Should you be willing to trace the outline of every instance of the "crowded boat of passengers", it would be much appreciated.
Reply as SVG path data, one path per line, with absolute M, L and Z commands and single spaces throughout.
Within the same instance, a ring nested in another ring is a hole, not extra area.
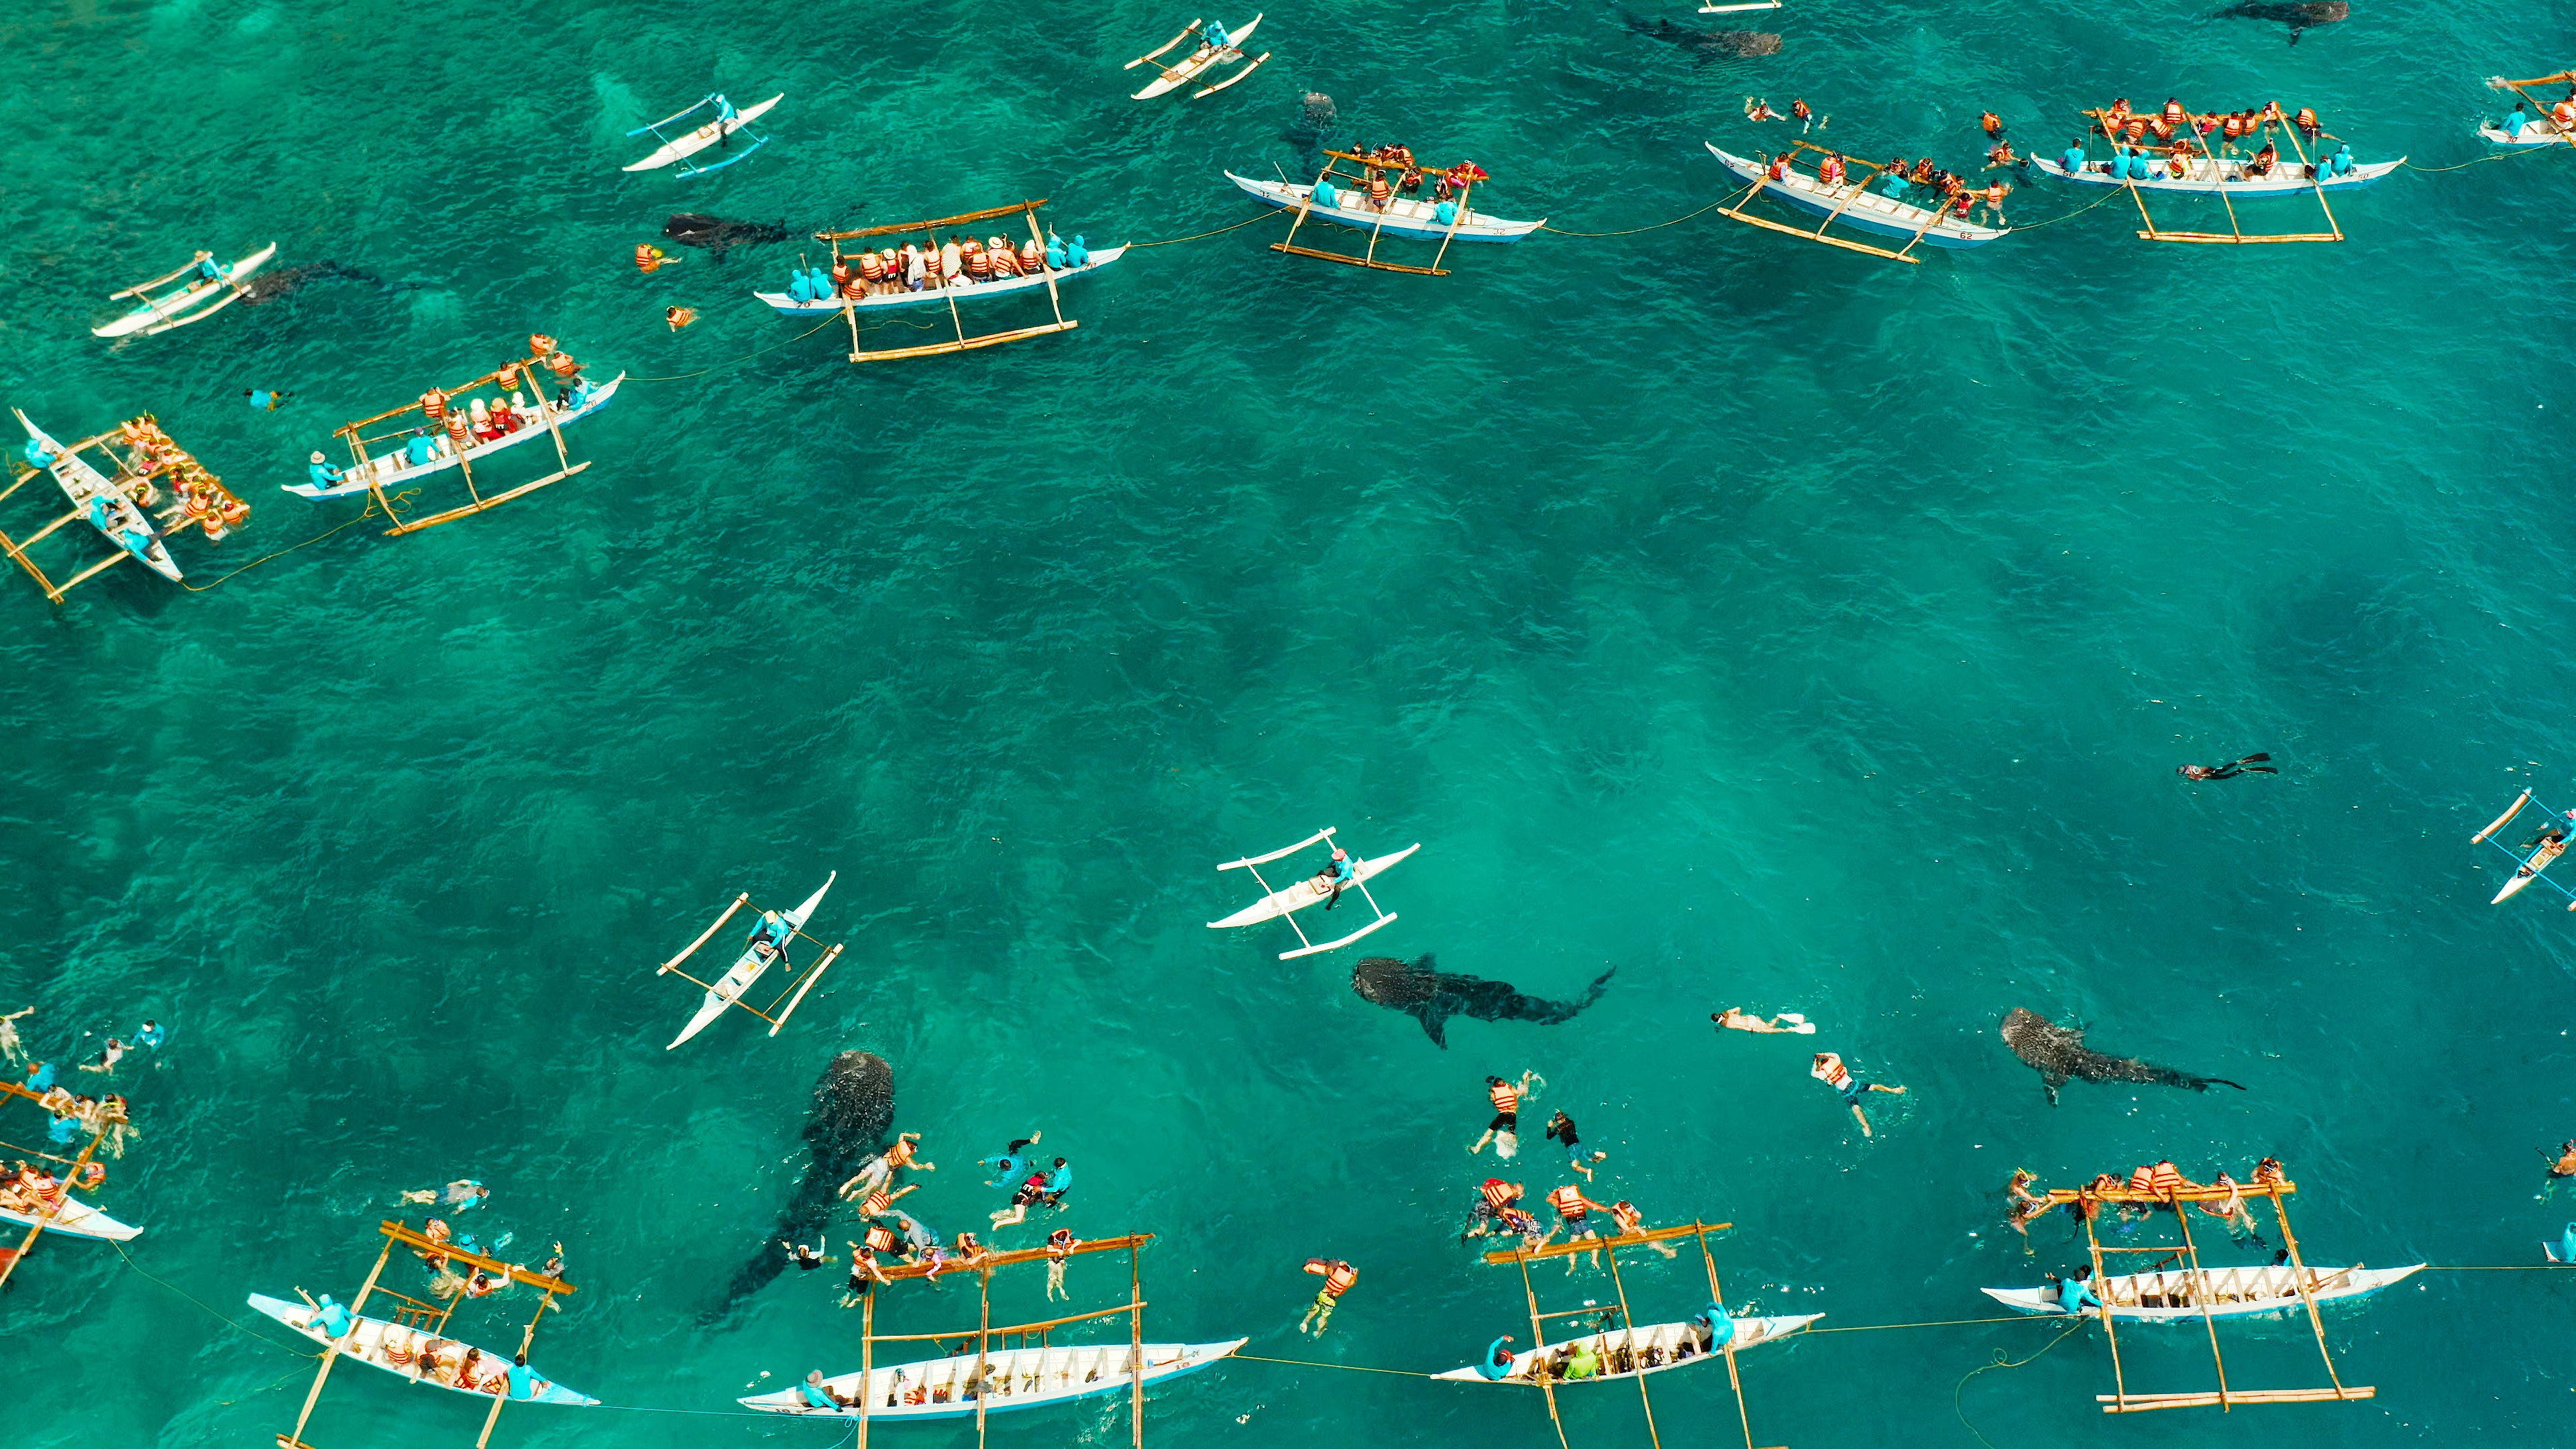
M 1463 195 L 1471 185 L 1490 179 L 1490 174 L 1470 160 L 1434 172 L 1421 165 L 1407 145 L 1389 144 L 1373 148 L 1355 147 L 1352 156 L 1364 162 L 1365 180 L 1357 200 L 1371 211 L 1385 211 L 1396 197 L 1419 198 L 1427 182 L 1430 186 L 1429 203 L 1435 207 Z M 1333 204 L 1327 199 L 1318 197 L 1318 204 Z M 1391 171 L 1396 178 L 1391 184 L 1386 178 Z
M 327 1295 L 300 1304 L 253 1293 L 249 1305 L 311 1340 L 336 1346 L 342 1354 L 412 1381 L 458 1392 L 570 1406 L 595 1406 L 598 1401 L 538 1377 L 522 1363 L 451 1338 L 356 1313 Z
M 148 413 L 120 424 L 112 437 L 123 442 L 123 475 L 137 503 L 147 509 L 159 508 L 156 517 L 165 524 L 182 530 L 198 527 L 209 540 L 222 540 L 249 515 L 250 508 L 192 455 L 177 445 L 159 425 L 155 416 Z M 172 500 L 161 506 L 155 480 L 168 486 Z
M 1937 166 L 1929 155 L 1910 159 L 1899 155 L 1871 174 L 1868 163 L 1862 163 L 1863 174 L 1855 179 L 1850 161 L 1840 152 L 1827 151 L 1816 161 L 1817 180 L 1825 186 L 1868 185 L 1883 178 L 1885 195 L 1966 221 L 1973 211 L 1982 212 L 1998 227 L 2004 223 L 2004 200 L 2013 188 L 2000 180 L 1974 186 L 1963 176 Z M 1772 181 L 1786 181 L 1793 168 L 1791 153 L 1783 153 L 1764 168 Z
M 1044 277 L 1050 272 L 1080 271 L 1093 263 L 1094 255 L 1079 235 L 1069 244 L 1051 232 L 1043 245 L 1033 237 L 1015 247 L 1007 237 L 996 234 L 982 241 L 953 233 L 943 245 L 927 246 L 912 244 L 845 255 L 830 268 L 799 268 L 784 293 L 795 304 L 828 303 L 840 298 L 853 300 Z
M 2113 154 L 2103 160 L 2090 156 L 2086 138 L 2075 139 L 2057 159 L 2032 158 L 2046 174 L 2099 185 L 2138 185 L 2166 189 L 2211 190 L 2245 187 L 2255 191 L 2302 191 L 2312 187 L 2340 189 L 2367 184 L 2395 170 L 2404 160 L 2363 164 L 2354 159 L 2349 146 L 2325 131 L 2312 107 L 2287 113 L 2278 101 L 2236 112 L 2195 113 L 2171 98 L 2158 113 L 2137 113 L 2124 97 L 2091 114 L 2090 136 L 2106 138 Z M 2286 159 L 2281 140 L 2292 143 Z

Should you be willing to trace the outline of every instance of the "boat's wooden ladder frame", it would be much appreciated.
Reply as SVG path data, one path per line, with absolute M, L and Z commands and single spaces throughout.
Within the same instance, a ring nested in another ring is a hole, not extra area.
M 1141 1248 L 1152 1240 L 1153 1234 L 1130 1234 L 1076 1243 L 1061 1252 L 1044 1247 L 988 1253 L 970 1266 L 978 1282 L 979 1323 L 975 1331 L 976 1363 L 968 1382 L 979 1387 L 975 1402 L 975 1426 L 979 1449 L 985 1444 L 987 1396 L 981 1392 L 995 1338 L 1039 1336 L 1040 1347 L 1049 1346 L 1047 1336 L 1055 1327 L 1122 1315 L 1130 1317 L 1131 1443 L 1138 1449 L 1143 1446 L 1145 1368 L 1142 1325 Z M 1127 1304 L 1028 1324 L 994 1326 L 989 1287 L 998 1269 L 1093 1253 L 1125 1251 L 1130 1255 L 1130 1295 Z M 862 1314 L 862 1361 L 855 1449 L 869 1449 L 870 1409 L 874 1406 L 873 1349 L 876 1343 L 937 1341 L 964 1333 L 877 1334 L 873 1327 L 876 1302 L 883 1285 L 873 1285 L 859 1297 Z M 906 1264 L 880 1270 L 887 1283 L 931 1277 L 929 1264 Z
M 456 450 L 453 455 L 472 502 L 455 508 L 406 520 L 372 471 L 368 491 L 394 526 L 384 530 L 386 536 L 400 536 L 477 514 L 555 483 L 589 468 L 589 459 L 577 464 L 570 461 L 560 424 L 560 413 L 545 396 L 548 359 L 532 354 L 524 361 L 510 364 L 455 387 L 439 389 L 452 409 L 465 405 L 472 390 L 490 384 L 507 388 L 500 379 L 515 374 L 529 391 L 558 452 L 559 470 L 487 497 L 478 489 L 473 476 L 471 447 Z M 371 461 L 365 445 L 428 433 L 453 446 L 441 426 L 427 423 L 422 402 L 417 401 L 343 426 L 333 433 L 347 441 L 357 468 L 368 469 Z M 406 427 L 368 436 L 364 429 L 415 412 L 424 412 L 422 426 Z
M 1369 240 L 1365 254 L 1355 255 L 1294 244 L 1298 232 L 1314 209 L 1313 187 L 1296 208 L 1288 238 L 1271 246 L 1272 251 L 1372 269 L 1419 275 L 1446 276 L 1450 273 L 1440 265 L 1450 244 L 1471 215 L 1470 203 L 1473 181 L 1462 183 L 1453 199 L 1457 209 L 1430 266 L 1424 267 L 1377 261 L 1375 255 L 1388 212 L 1380 211 L 1375 225 L 1368 228 Z M 1359 154 L 1324 149 L 1325 163 L 1314 184 L 1319 187 L 1336 176 L 1356 184 L 1364 196 L 1368 182 L 1384 172 L 1404 173 L 1406 166 Z M 1448 168 L 1423 167 L 1417 161 L 1411 168 L 1428 177 L 1444 174 Z M 1353 162 L 1363 168 L 1360 174 L 1337 171 L 1335 161 Z M 1356 228 L 1356 223 L 1340 218 L 1341 207 L 1332 208 L 1335 223 Z
M 18 539 L 0 531 L 0 548 L 37 582 L 50 602 L 60 604 L 74 587 L 134 557 L 129 551 L 111 542 L 112 555 L 86 567 L 60 583 L 53 582 L 27 551 L 62 527 L 87 520 L 82 510 L 75 509 L 46 522 L 34 532 Z M 109 431 L 64 446 L 68 455 L 95 448 L 110 461 L 102 470 L 117 489 L 123 490 L 138 477 L 131 459 L 118 453 L 114 445 L 124 440 L 121 431 Z M 1 502 L 38 478 L 51 478 L 51 468 L 37 468 L 20 461 L 12 465 L 12 481 L 0 491 Z M 168 505 L 152 516 L 167 525 L 185 510 L 174 495 Z M 164 530 L 162 537 L 165 547 L 170 539 L 193 525 L 184 525 L 177 530 Z
M 2299 138 L 2297 127 L 2276 117 L 2276 107 L 2266 106 L 2259 136 L 2268 143 L 2275 128 L 2291 145 L 2298 164 L 2308 171 L 2311 189 L 2319 203 L 2329 229 L 2325 232 L 2283 233 L 2245 233 L 2222 180 L 2216 193 L 2228 214 L 2230 234 L 2190 231 L 2159 230 L 2144 201 L 2144 189 L 2124 174 L 2122 179 L 2140 213 L 2143 229 L 2137 233 L 2143 239 L 2166 242 L 2212 244 L 2325 243 L 2347 240 L 2323 190 L 2319 164 L 2311 159 Z M 2120 140 L 2105 108 L 2082 112 L 2094 125 L 2094 131 L 2107 137 L 2116 158 L 2124 148 L 2133 144 Z M 2225 175 L 2222 160 L 2197 143 L 2191 154 L 2209 163 L 2219 177 Z M 2173 146 L 2135 143 L 2134 150 L 2170 157 Z M 2337 139 L 2331 133 L 2319 132 L 2320 139 Z M 2239 136 L 2240 144 L 2254 138 Z M 2134 115 L 2129 119 L 2155 119 Z
M 2519 80 L 2496 77 L 2490 78 L 2488 85 L 2490 89 L 2511 90 L 2535 107 L 2535 120 L 2549 123 L 2555 136 L 2571 146 L 2576 146 L 2576 132 L 2558 125 L 2550 114 L 2550 107 L 2523 87 L 2564 83 L 2571 85 L 2571 98 L 2576 98 L 2576 71 L 2563 71 L 2552 75 Z
M 1617 1249 L 1689 1237 L 1697 1240 L 1708 1280 L 1710 1300 L 1724 1309 L 1723 1293 L 1707 1240 L 1708 1234 L 1730 1230 L 1733 1224 L 1697 1222 L 1600 1238 L 1586 1238 L 1532 1248 L 1519 1247 L 1488 1251 L 1482 1256 L 1488 1264 L 1517 1264 L 1522 1279 L 1535 1351 L 1549 1343 L 1545 1325 L 1551 1320 L 1601 1316 L 1605 1310 L 1595 1307 L 1542 1312 L 1529 1272 L 1530 1263 L 1596 1252 L 1608 1263 L 1617 1299 L 1616 1317 L 1622 1330 L 1633 1330 L 1634 1325 L 1618 1266 Z M 1733 1343 L 1723 1348 L 1746 1449 L 1756 1449 Z M 1539 1382 L 1562 1449 L 1570 1449 L 1554 1390 L 1555 1378 L 1541 1375 Z M 1651 1445 L 1660 1449 L 1660 1438 L 1652 1408 L 1647 1373 L 1635 1373 Z
M 2293 1182 L 2273 1181 L 2226 1187 L 2196 1186 L 2167 1194 L 2124 1187 L 2051 1190 L 2050 1203 L 2076 1205 L 2083 1219 L 2094 1272 L 2096 1297 L 2101 1297 L 2103 1281 L 2115 1275 L 2106 1272 L 2105 1255 L 2162 1253 L 2180 1262 L 2207 1330 L 2218 1384 L 2216 1390 L 2173 1393 L 2133 1393 L 2127 1389 L 2111 1304 L 2106 1297 L 2099 1308 L 2115 1376 L 2115 1394 L 2096 1396 L 2106 1414 L 2218 1405 L 2225 1412 L 2240 1404 L 2360 1400 L 2375 1397 L 2374 1387 L 2344 1384 L 2335 1366 L 2312 1289 L 2324 1285 L 2305 1265 L 2288 1220 L 2284 1198 L 2297 1190 Z M 2288 1254 L 2295 1287 L 2306 1311 L 2331 1387 L 2281 1390 L 2248 1390 L 2229 1386 L 2212 1304 L 2214 1291 L 2189 1229 L 2188 1206 L 2230 1199 L 2270 1198 Z M 2106 1205 L 2172 1209 L 2180 1243 L 2146 1246 L 2103 1246 L 2094 1230 L 2098 1207 Z
M 1056 268 L 1042 264 L 1054 322 L 993 333 L 967 334 L 958 304 L 961 293 L 971 300 L 977 293 L 972 285 L 943 286 L 939 289 L 947 302 L 956 336 L 954 340 L 903 348 L 868 350 L 862 345 L 856 301 L 845 293 L 839 298 L 851 338 L 851 363 L 896 360 L 973 350 L 1073 330 L 1080 324 L 1063 314 Z M 1015 204 L 944 217 L 851 230 L 815 233 L 815 239 L 830 242 L 835 269 L 843 265 L 843 240 L 920 232 L 927 238 L 930 265 L 936 269 L 941 245 L 937 229 L 1005 216 L 1025 214 L 1034 240 L 1043 248 L 1046 239 L 1037 214 L 1048 198 L 1036 198 Z
M 791 967 L 786 984 L 770 1001 L 767 1011 L 737 999 L 727 1003 L 771 1023 L 768 1035 L 775 1038 L 811 988 L 843 951 L 843 942 L 825 946 L 821 940 L 795 927 L 786 941 L 779 944 L 778 963 Z M 747 892 L 739 893 L 712 924 L 684 950 L 658 967 L 656 975 L 676 974 L 707 992 L 719 989 L 677 968 L 708 942 L 750 899 Z M 787 951 L 795 940 L 807 941 L 824 948 L 820 957 L 809 967 L 796 968 Z
M 1718 213 L 1749 225 L 1828 245 L 1918 266 L 1923 259 L 1911 254 L 1933 227 L 1944 221 L 1950 204 L 1946 197 L 1940 204 L 1925 209 L 1929 217 L 1900 250 L 1891 250 L 1825 233 L 1827 229 L 1887 169 L 1877 163 L 1857 161 L 1847 155 L 1801 139 L 1786 153 L 1792 161 L 1801 150 L 1842 156 L 1846 166 L 1846 183 L 1853 186 L 1852 194 L 1813 229 L 1791 226 L 1749 213 L 1745 208 L 1771 184 L 1766 161 L 1764 174 L 1736 201 L 1718 209 Z M 1869 174 L 1856 183 L 1850 183 L 1849 170 L 1856 167 Z
M 1317 944 L 1304 933 L 1294 911 L 1282 911 L 1280 918 L 1286 920 L 1301 940 L 1300 948 L 1279 953 L 1279 959 L 1287 960 L 1331 951 L 1350 944 L 1398 920 L 1399 914 L 1385 911 L 1374 899 L 1364 879 L 1357 874 L 1358 858 L 1354 857 L 1352 887 L 1356 887 L 1375 915 L 1371 923 L 1343 937 Z M 1336 827 L 1325 827 L 1313 835 L 1293 845 L 1262 855 L 1219 864 L 1218 870 L 1244 868 L 1262 889 L 1266 899 L 1278 894 L 1259 873 L 1258 866 L 1275 861 L 1319 843 L 1338 843 L 1335 839 Z
M 71 1163 L 61 1179 L 64 1186 L 60 1199 L 46 1212 L 38 1216 L 14 1250 L 0 1251 L 0 1287 L 5 1287 L 19 1264 L 23 1263 L 41 1235 L 73 1200 L 71 1195 L 82 1171 L 92 1162 L 106 1135 L 101 1133 L 94 1136 Z M 0 1100 L 17 1096 L 42 1107 L 45 1096 L 16 1083 L 0 1081 Z
M 546 1313 L 555 1308 L 554 1297 L 578 1291 L 573 1284 L 430 1239 L 399 1221 L 383 1220 L 377 1229 L 387 1240 L 356 1296 L 346 1306 L 353 1317 L 362 1314 L 367 1300 L 379 1290 L 379 1280 L 396 1245 L 411 1246 L 425 1261 L 437 1257 L 474 1266 L 542 1292 L 538 1307 L 526 1325 L 514 1356 L 525 1356 Z M 336 1339 L 327 1344 L 292 1431 L 275 1436 L 277 1449 L 314 1449 L 302 1436 L 336 1361 L 345 1352 Z M 382 1292 L 406 1305 L 397 1309 L 395 1321 L 443 1337 L 447 1323 L 464 1296 L 461 1292 L 442 1310 L 388 1288 Z M 510 1401 L 507 1391 L 495 1395 L 475 1443 L 477 1449 L 486 1449 L 503 1406 Z

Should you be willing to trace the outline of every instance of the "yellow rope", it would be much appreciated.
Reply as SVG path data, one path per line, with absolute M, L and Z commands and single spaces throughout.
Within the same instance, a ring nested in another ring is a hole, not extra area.
M 361 514 L 323 533 L 286 548 L 250 561 L 203 585 L 181 582 L 184 589 L 197 592 L 209 591 L 236 576 L 260 565 L 325 540 L 378 514 L 377 504 L 371 499 Z M 397 501 L 407 501 L 420 491 L 412 488 L 394 496 Z
M 2557 147 L 2532 147 L 2498 152 L 2446 167 L 2425 167 L 2416 165 L 2410 161 L 2402 163 L 2409 169 L 2427 173 L 2454 171 L 2485 162 L 2504 159 L 2520 154 L 2554 151 Z
M 1809 1334 L 1893 1330 L 2010 1322 L 2043 1322 L 2044 1318 L 2020 1314 L 1964 1320 L 1950 1320 L 1887 1324 L 1841 1326 L 1826 1328 L 1809 1328 L 1802 1331 Z
M 228 1326 L 264 1344 L 299 1357 L 319 1357 L 297 1349 L 293 1349 L 232 1319 L 201 1300 L 143 1268 L 133 1260 L 122 1242 L 109 1240 L 129 1268 L 150 1281 L 194 1304 Z
M 1198 240 L 1221 234 L 1266 220 L 1275 220 L 1290 213 L 1278 210 L 1272 210 L 1216 230 L 1178 238 L 1130 244 L 1129 250 L 1141 249 Z
M 1993 1362 L 1969 1372 L 1954 1387 L 1954 1410 L 1963 1426 L 1988 1449 L 1994 1449 L 1992 1443 L 1965 1418 L 1962 1396 L 1967 1382 L 1978 1375 L 1995 1369 L 2020 1367 L 2036 1360 L 2082 1329 L 2089 1320 L 2078 1316 L 2066 1330 L 2038 1351 L 2021 1360 L 2008 1362 L 1998 1355 Z
M 1240 1353 L 1228 1356 L 1234 1359 L 1299 1366 L 1327 1368 L 1407 1377 L 1428 1378 L 1432 1375 L 1413 1371 L 1394 1370 L 1357 1365 L 1316 1361 L 1264 1357 Z
M 1671 221 L 1620 231 L 1593 233 L 1569 231 L 1542 224 L 1540 229 L 1567 236 L 1585 238 L 1602 238 L 1632 235 L 1675 225 L 1727 204 L 1726 200 L 1722 199 Z
M 2126 188 L 2111 188 L 2093 202 L 2074 211 L 2041 221 L 2011 228 L 2017 231 L 2037 229 L 2081 215 L 2109 201 L 2119 198 Z

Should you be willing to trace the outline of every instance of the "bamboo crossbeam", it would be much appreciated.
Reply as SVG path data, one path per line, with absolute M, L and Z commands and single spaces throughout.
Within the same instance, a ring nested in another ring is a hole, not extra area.
M 1513 1248 L 1486 1252 L 1482 1257 L 1487 1263 L 1498 1264 L 1520 1261 L 1535 1261 L 1612 1248 L 1634 1246 L 1732 1229 L 1732 1223 L 1693 1223 L 1610 1237 L 1580 1239 L 1570 1242 L 1545 1245 L 1536 1249 Z
M 580 463 L 498 494 L 478 498 L 475 502 L 420 519 L 398 523 L 396 527 L 385 530 L 386 536 L 398 536 L 433 527 L 487 510 L 585 470 L 592 465 L 588 459 Z
M 383 1219 L 378 1230 L 390 1240 L 476 1266 L 549 1294 L 569 1294 L 577 1291 L 576 1286 L 559 1279 L 532 1272 L 523 1267 L 469 1252 L 435 1241 L 399 1222 Z
M 359 430 L 376 423 L 422 409 L 421 401 L 416 400 L 404 406 L 344 425 L 334 431 L 334 436 L 352 436 Z M 497 380 L 503 369 L 497 369 L 464 384 L 439 390 L 451 397 Z M 517 364 L 524 369 L 535 364 L 532 357 L 527 364 Z
M 2331 1389 L 2273 1390 L 2232 1390 L 2224 1395 L 2211 1391 L 2161 1395 L 2096 1396 L 2105 1413 L 2145 1412 L 2165 1409 L 2271 1403 L 2354 1401 L 2375 1398 L 2375 1387 L 2352 1386 L 2339 1392 Z
M 109 294 L 109 300 L 130 296 L 141 297 L 145 292 L 168 283 L 196 270 L 201 262 L 211 258 L 212 252 L 201 253 L 179 268 L 167 274 Z
M 1326 148 L 1321 154 L 1383 171 L 1417 170 L 1426 175 L 1438 175 L 1455 168 L 1428 165 L 1417 161 L 1409 167 L 1405 164 L 1355 153 L 1339 151 Z
M 1823 235 L 1758 217 L 1735 208 L 1720 208 L 1718 213 L 1751 225 L 1807 240 L 1919 266 L 1920 258 L 1836 237 Z
M 1048 203 L 1046 198 L 1037 198 L 1019 203 L 944 217 L 849 230 L 816 232 L 814 236 L 819 240 L 832 241 L 882 235 L 888 235 L 968 223 L 1024 212 L 1032 212 Z
M 2232 1195 L 2246 1197 L 2280 1196 L 2294 1194 L 2297 1190 L 2295 1183 L 2285 1181 L 2276 1183 L 2245 1183 L 2232 1188 L 2202 1185 L 2187 1187 L 2172 1193 L 2159 1193 L 2122 1187 L 2111 1189 L 2055 1189 L 2047 1193 L 2047 1200 L 2054 1205 L 2087 1202 L 2163 1205 L 2178 1202 L 2201 1202 L 2225 1200 Z
M 937 1342 L 953 1337 L 963 1338 L 980 1333 L 988 1337 L 1045 1332 L 1064 1325 L 1139 1311 L 1148 1306 L 1148 1301 L 1139 1299 L 1128 1303 L 1101 1310 L 1023 1325 L 1004 1325 L 926 1333 L 873 1335 L 874 1341 L 882 1343 L 921 1341 Z
M 1051 1250 L 1040 1247 L 991 1253 L 975 1263 L 950 1262 L 942 1266 L 941 1272 L 980 1271 L 1046 1260 L 1055 1255 Z M 1126 1250 L 1143 1246 L 1153 1240 L 1153 1234 L 1133 1234 L 1118 1237 L 1080 1242 L 1062 1252 L 1067 1256 Z M 885 1278 L 892 1281 L 929 1277 L 928 1265 L 908 1264 L 883 1269 Z
M 2566 83 L 2576 84 L 2576 71 L 2564 71 L 2550 75 L 2527 79 L 2515 80 L 2499 77 L 2491 78 L 2488 83 L 2492 89 L 2508 89 L 2526 86 Z
M 2155 230 L 2142 230 L 2137 233 L 2141 239 L 2188 243 L 2243 244 L 2341 242 L 2347 238 L 2338 233 L 2297 233 L 2232 235 L 2196 232 L 2179 232 Z
M 1376 261 L 1334 252 L 1298 246 L 1283 242 L 1272 244 L 1272 250 L 1284 253 L 1343 263 L 1365 268 L 1421 275 L 1442 276 L 1450 275 L 1447 270 Z
M 975 350 L 1033 337 L 1076 329 L 1080 324 L 1076 319 L 1066 319 L 1057 323 L 1043 324 L 999 333 L 978 335 L 961 340 L 899 349 L 875 351 L 854 351 L 849 359 L 853 362 L 894 360 Z

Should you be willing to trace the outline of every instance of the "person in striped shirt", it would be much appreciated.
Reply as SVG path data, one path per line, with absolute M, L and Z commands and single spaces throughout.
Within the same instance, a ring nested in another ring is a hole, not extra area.
M 1461 1234 L 1461 1243 L 1469 1236 L 1482 1236 L 1507 1229 L 1510 1217 L 1517 1209 L 1525 1190 L 1525 1184 L 1506 1182 L 1499 1178 L 1487 1178 L 1479 1188 L 1480 1197 L 1472 1210 L 1469 1225 Z
M 1569 1245 L 1588 1237 L 1598 1243 L 1600 1235 L 1588 1216 L 1592 1211 L 1611 1212 L 1608 1207 L 1589 1199 L 1579 1187 L 1569 1183 L 1551 1191 L 1546 1199 L 1560 1214 L 1560 1225 L 1565 1231 Z M 1567 1271 L 1569 1275 L 1576 1269 L 1575 1255 L 1569 1254 Z M 1599 1253 L 1596 1247 L 1591 1255 L 1595 1269 L 1599 1267 Z M 1548 1236 L 1555 1236 L 1552 1229 Z
M 1489 1099 L 1496 1113 L 1481 1136 L 1469 1149 L 1472 1154 L 1479 1154 L 1489 1142 L 1496 1147 L 1498 1158 L 1509 1159 L 1517 1153 L 1517 1109 L 1524 1098 L 1535 1094 L 1538 1087 L 1545 1085 L 1534 1071 L 1525 1071 L 1516 1084 L 1490 1074 L 1486 1079 Z

